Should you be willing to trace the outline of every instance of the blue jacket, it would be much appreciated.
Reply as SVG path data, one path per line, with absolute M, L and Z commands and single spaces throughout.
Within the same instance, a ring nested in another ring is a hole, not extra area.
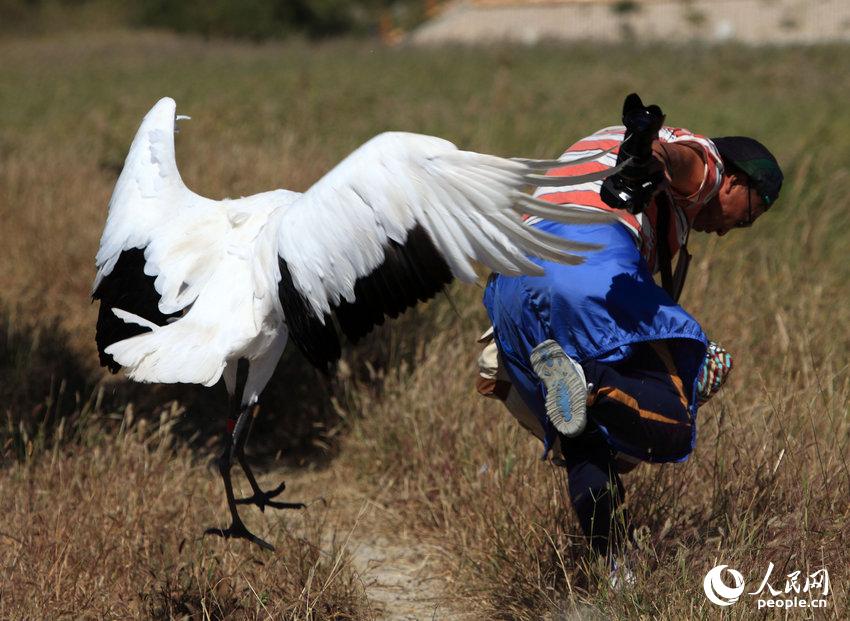
M 605 245 L 601 251 L 584 253 L 586 262 L 578 266 L 563 265 L 539 259 L 531 259 L 546 269 L 546 275 L 539 277 L 493 275 L 487 285 L 483 301 L 489 315 L 500 350 L 512 374 L 523 373 L 526 380 L 539 384 L 529 361 L 531 350 L 545 339 L 556 340 L 568 355 L 580 362 L 591 360 L 612 363 L 628 358 L 633 345 L 644 341 L 674 339 L 669 346 L 684 386 L 691 386 L 692 450 L 695 443 L 696 425 L 696 380 L 707 346 L 707 340 L 699 323 L 656 284 L 630 233 L 622 224 L 572 225 L 543 221 L 534 226 L 556 235 L 573 240 Z M 555 432 L 542 409 L 542 392 L 538 403 L 528 403 L 540 418 L 547 437 L 547 448 L 555 438 Z M 615 449 L 629 453 L 627 442 L 612 437 L 602 428 L 609 442 Z M 527 402 L 532 396 L 523 395 Z

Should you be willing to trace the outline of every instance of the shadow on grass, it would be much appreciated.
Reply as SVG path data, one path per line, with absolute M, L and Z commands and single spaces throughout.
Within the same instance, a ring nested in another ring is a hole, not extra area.
M 69 337 L 56 320 L 33 325 L 17 324 L 8 310 L 0 314 L 0 402 L 5 419 L 0 430 L 0 459 L 21 459 L 38 447 L 51 446 L 55 440 L 69 441 L 97 427 L 97 438 L 118 428 L 130 403 L 134 417 L 158 421 L 165 410 L 182 411 L 170 430 L 204 458 L 217 451 L 226 428 L 228 397 L 222 381 L 212 388 L 183 384 L 163 385 L 137 384 L 118 377 L 105 380 L 96 360 L 74 352 Z M 247 447 L 251 461 L 261 468 L 277 461 L 289 466 L 325 466 L 337 455 L 349 413 L 345 403 L 346 387 L 350 379 L 379 392 L 385 369 L 415 358 L 422 328 L 433 322 L 413 311 L 390 326 L 378 328 L 355 347 L 346 346 L 340 374 L 328 379 L 315 370 L 293 345 L 289 346 L 261 398 L 259 415 L 255 420 Z
M 88 409 L 83 400 L 92 394 L 92 387 L 88 379 L 90 372 L 68 346 L 68 336 L 54 323 L 32 326 L 18 324 L 11 313 L 3 311 L 0 326 L 0 406 L 3 418 L 0 428 L 0 460 L 19 459 L 40 443 L 50 442 L 57 432 L 61 433 L 78 423 L 83 413 Z
M 18 324 L 5 312 L 0 329 L 0 401 L 4 418 L 0 433 L 0 447 L 3 459 L 21 459 L 38 448 L 91 435 L 92 427 L 101 435 L 107 435 L 119 426 L 124 413 L 131 403 L 134 418 L 158 421 L 164 410 L 171 410 L 175 403 L 182 414 L 171 427 L 172 433 L 203 456 L 215 449 L 225 430 L 228 398 L 222 382 L 211 388 L 185 384 L 165 385 L 136 384 L 117 377 L 102 381 L 103 375 L 96 361 L 75 352 L 70 343 L 69 335 L 54 321 L 32 326 Z M 310 367 L 297 352 L 291 351 L 285 356 L 263 396 L 261 410 L 252 433 L 249 452 L 262 465 L 279 455 L 290 465 L 323 462 L 332 457 L 334 444 L 331 440 L 336 434 L 342 419 L 332 404 L 333 385 Z
M 141 593 L 141 598 L 146 604 L 149 619 L 204 618 L 215 620 L 229 619 L 239 612 L 246 613 L 238 598 L 231 594 L 216 593 L 214 589 L 208 588 L 205 593 L 193 576 L 186 575 L 186 571 L 180 571 L 176 577 L 165 575 L 160 583 L 150 593 Z

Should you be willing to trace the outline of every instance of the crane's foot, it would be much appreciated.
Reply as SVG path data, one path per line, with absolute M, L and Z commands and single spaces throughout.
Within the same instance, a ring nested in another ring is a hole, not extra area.
M 245 539 L 269 551 L 275 551 L 274 546 L 250 532 L 241 521 L 234 521 L 229 528 L 225 529 L 215 528 L 209 528 L 205 530 L 204 535 L 215 535 L 226 539 L 235 538 Z
M 235 499 L 235 504 L 253 504 L 257 506 L 264 512 L 266 506 L 277 509 L 300 509 L 305 508 L 306 504 L 298 502 L 294 503 L 290 502 L 282 502 L 270 500 L 276 497 L 284 491 L 286 486 L 284 481 L 278 487 L 268 491 L 263 491 L 257 488 L 252 496 L 244 498 Z

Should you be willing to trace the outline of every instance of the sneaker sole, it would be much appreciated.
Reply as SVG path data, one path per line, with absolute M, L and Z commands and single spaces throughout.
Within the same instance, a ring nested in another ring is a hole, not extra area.
M 573 437 L 580 434 L 586 426 L 586 410 L 587 388 L 584 372 L 580 365 L 566 354 L 554 340 L 547 340 L 533 349 L 531 356 L 532 367 L 543 382 L 546 389 L 546 413 L 553 426 L 561 433 L 568 437 Z

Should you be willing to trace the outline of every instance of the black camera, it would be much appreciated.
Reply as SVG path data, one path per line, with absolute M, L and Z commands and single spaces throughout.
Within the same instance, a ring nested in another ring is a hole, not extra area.
M 636 93 L 632 93 L 624 100 L 622 121 L 626 128 L 625 136 L 617 157 L 617 165 L 628 162 L 620 171 L 604 180 L 600 194 L 603 201 L 612 208 L 625 210 L 633 214 L 638 214 L 648 205 L 659 185 L 663 180 L 663 171 L 654 165 L 652 144 L 663 124 L 665 117 L 658 105 L 644 106 L 640 98 Z

